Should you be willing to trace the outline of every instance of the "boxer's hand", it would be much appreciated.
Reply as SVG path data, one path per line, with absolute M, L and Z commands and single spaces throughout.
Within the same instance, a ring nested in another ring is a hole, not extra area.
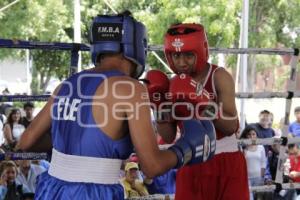
M 144 83 L 146 85 L 153 112 L 155 118 L 157 123 L 161 123 L 171 121 L 171 105 L 172 103 L 167 101 L 166 96 L 169 90 L 169 80 L 166 74 L 159 70 L 149 70 L 146 74 L 145 78 L 141 79 Z
M 169 149 L 173 151 L 177 156 L 178 162 L 176 168 L 182 167 L 187 164 L 201 163 L 211 159 L 214 155 L 216 147 L 216 135 L 214 126 L 212 122 L 203 120 L 203 121 L 194 119 L 188 120 L 183 121 L 182 134 L 181 138 L 172 146 Z
M 203 91 L 202 84 L 198 83 L 194 80 L 189 75 L 185 74 L 176 75 L 176 76 L 170 80 L 170 87 L 169 91 L 171 95 L 172 99 L 172 102 L 175 103 L 173 107 L 175 111 L 176 116 L 180 117 L 197 116 L 201 116 L 206 107 L 208 106 L 210 101 L 209 96 L 209 95 L 204 92 Z
M 150 101 L 152 103 L 158 107 L 161 103 L 166 101 L 165 94 L 168 92 L 169 88 L 169 80 L 166 74 L 159 70 L 149 70 L 146 74 L 145 78 L 144 79 L 140 79 L 143 81 L 147 88 Z

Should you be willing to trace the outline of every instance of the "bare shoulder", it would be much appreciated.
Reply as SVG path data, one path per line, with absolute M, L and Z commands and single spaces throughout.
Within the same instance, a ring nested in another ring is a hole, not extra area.
M 115 92 L 116 94 L 123 95 L 129 97 L 129 96 L 133 97 L 141 93 L 143 93 L 147 92 L 146 87 L 141 83 L 137 80 L 130 77 L 124 76 L 115 76 L 117 77 L 112 77 L 107 79 L 107 86 L 110 90 L 111 92 Z
M 214 77 L 214 81 L 216 88 L 217 92 L 220 93 L 223 91 L 227 91 L 229 90 L 234 92 L 235 87 L 234 86 L 234 81 L 232 76 L 227 70 L 222 67 L 219 67 L 215 72 Z
M 233 78 L 231 74 L 224 68 L 222 67 L 218 67 L 214 74 L 215 81 L 216 80 L 233 80 Z

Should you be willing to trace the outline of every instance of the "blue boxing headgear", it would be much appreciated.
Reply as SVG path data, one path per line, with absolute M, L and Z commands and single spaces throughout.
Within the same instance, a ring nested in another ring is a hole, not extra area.
M 136 79 L 144 72 L 145 68 L 145 63 L 147 51 L 147 39 L 146 30 L 145 26 L 141 23 L 137 21 L 132 17 L 124 14 L 125 15 L 118 15 L 112 16 L 104 15 L 100 15 L 94 18 L 91 28 L 90 40 L 91 42 L 91 51 L 92 61 L 96 66 L 97 58 L 100 54 L 111 53 L 122 53 L 128 59 L 134 62 L 137 66 L 136 72 L 134 76 Z

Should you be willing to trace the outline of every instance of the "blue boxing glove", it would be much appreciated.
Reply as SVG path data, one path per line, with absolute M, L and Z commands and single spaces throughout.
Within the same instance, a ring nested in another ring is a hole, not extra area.
M 186 165 L 205 162 L 213 157 L 216 149 L 216 134 L 214 126 L 212 122 L 207 120 L 203 120 L 201 121 L 196 119 L 187 120 L 183 121 L 182 134 L 181 138 L 177 140 L 177 141 L 173 146 L 169 147 L 169 150 L 173 151 L 177 156 L 178 161 L 175 167 L 179 168 Z

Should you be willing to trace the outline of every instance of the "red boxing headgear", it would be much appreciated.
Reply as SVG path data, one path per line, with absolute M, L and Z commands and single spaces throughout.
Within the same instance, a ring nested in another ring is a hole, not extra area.
M 164 49 L 165 55 L 169 64 L 169 65 L 173 72 L 178 73 L 176 69 L 172 60 L 171 53 L 176 52 L 185 52 L 192 51 L 196 56 L 195 70 L 200 71 L 204 68 L 207 63 L 209 55 L 208 50 L 208 43 L 204 27 L 202 25 L 189 23 L 190 24 L 179 24 L 171 26 L 168 30 L 165 36 L 164 41 Z

